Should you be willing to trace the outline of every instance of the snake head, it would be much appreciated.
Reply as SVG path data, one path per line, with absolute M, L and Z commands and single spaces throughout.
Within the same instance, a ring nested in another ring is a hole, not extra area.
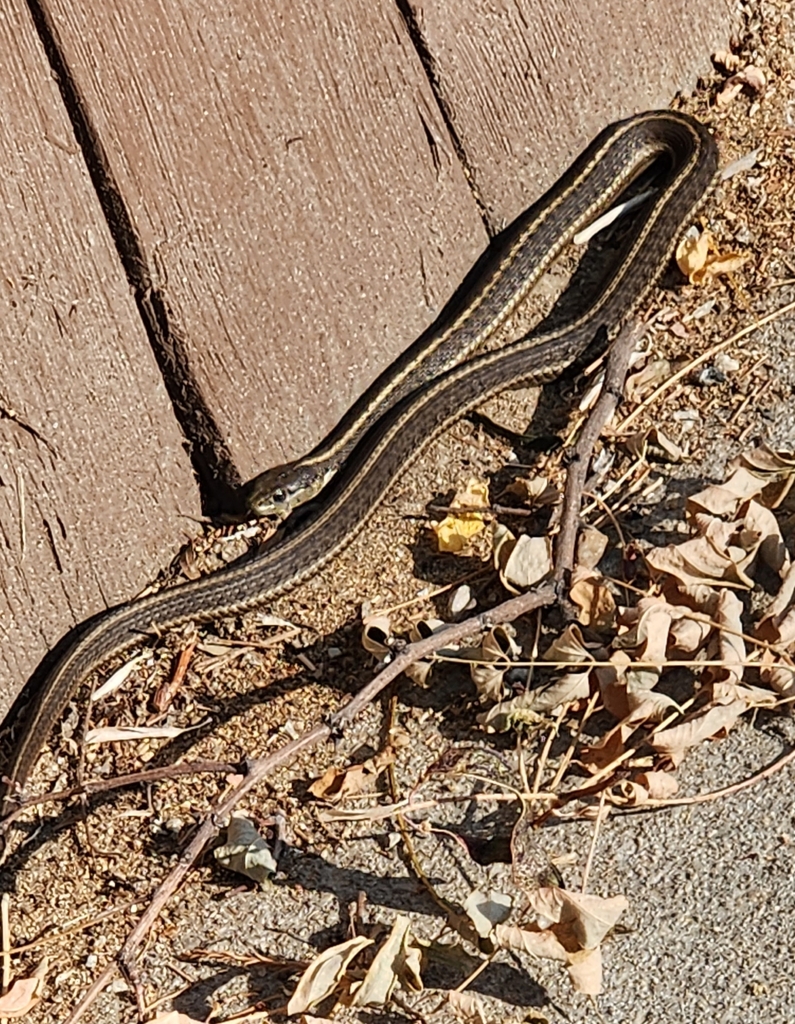
M 294 462 L 278 466 L 266 471 L 254 478 L 245 485 L 243 493 L 246 506 L 251 512 L 260 517 L 269 515 L 283 521 L 298 507 L 315 497 L 330 478 L 330 474 L 321 466 L 304 465 Z

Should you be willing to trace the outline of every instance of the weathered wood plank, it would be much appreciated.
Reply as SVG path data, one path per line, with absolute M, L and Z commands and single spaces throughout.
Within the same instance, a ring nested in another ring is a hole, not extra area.
M 0 713 L 4 713 L 16 693 L 49 648 L 76 622 L 138 591 L 168 557 L 198 511 L 195 486 L 178 428 L 57 88 L 23 1 L 9 0 L 0 14 L 0 87 L 3 115 L 0 119 L 0 513 Z
M 151 0 L 137 8 L 119 0 L 96 5 L 54 0 L 49 7 L 67 63 L 80 88 L 139 237 L 152 278 L 164 297 L 188 367 L 243 478 L 308 448 L 331 427 L 368 382 L 432 320 L 485 243 L 486 234 L 405 25 L 391 0 L 332 0 L 328 3 L 237 0 L 213 5 L 189 0 Z
M 438 95 L 461 146 L 475 188 L 483 204 L 491 230 L 498 231 L 550 185 L 571 159 L 605 124 L 638 111 L 668 105 L 675 92 L 694 88 L 698 76 L 709 69 L 709 55 L 728 41 L 733 10 L 726 0 L 491 0 L 408 0 L 415 32 L 430 57 Z

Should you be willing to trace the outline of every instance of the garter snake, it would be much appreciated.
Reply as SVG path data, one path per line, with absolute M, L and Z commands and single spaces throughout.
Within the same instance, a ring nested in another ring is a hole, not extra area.
M 485 286 L 511 309 L 525 292 L 520 276 L 538 277 L 537 266 L 546 266 L 573 224 L 578 226 L 599 214 L 622 187 L 658 156 L 665 162 L 663 181 L 637 231 L 625 244 L 616 267 L 587 311 L 576 320 L 554 331 L 532 333 L 509 345 L 446 368 L 424 386 L 405 395 L 395 388 L 390 409 L 373 420 L 354 446 L 345 463 L 295 527 L 288 524 L 258 558 L 111 609 L 90 621 L 50 668 L 34 698 L 9 759 L 4 813 L 10 810 L 24 786 L 48 734 L 72 696 L 87 677 L 111 657 L 133 646 L 142 633 L 238 614 L 290 590 L 317 573 L 349 543 L 384 496 L 396 474 L 453 421 L 508 386 L 552 381 L 581 356 L 597 334 L 616 328 L 640 302 L 663 269 L 678 237 L 713 182 L 717 161 L 716 147 L 705 127 L 684 114 L 664 111 L 642 114 L 604 130 L 511 235 L 514 241 L 499 262 L 496 285 L 487 277 Z M 505 317 L 479 294 L 469 306 L 482 311 L 466 322 L 473 324 Z M 399 372 L 410 378 L 413 364 L 411 359 L 399 361 Z
M 364 433 L 397 402 L 449 368 L 470 356 L 503 324 L 579 230 L 607 208 L 633 177 L 658 154 L 666 127 L 684 120 L 671 112 L 651 112 L 605 128 L 547 193 L 490 245 L 436 322 L 374 381 L 325 438 L 308 455 L 260 474 L 245 485 L 242 496 L 249 510 L 259 516 L 269 515 L 282 519 L 318 493 L 343 464 Z

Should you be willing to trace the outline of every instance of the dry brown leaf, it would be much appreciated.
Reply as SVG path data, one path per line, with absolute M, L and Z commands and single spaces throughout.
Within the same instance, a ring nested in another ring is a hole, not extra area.
M 651 799 L 666 799 L 674 795 L 678 790 L 679 786 L 675 777 L 671 773 L 660 771 L 651 771 L 638 774 L 634 780 L 623 780 L 610 787 L 607 792 L 608 798 L 615 806 L 626 807 L 644 806 Z
M 670 604 L 678 608 L 678 613 L 685 617 L 688 612 L 701 616 L 712 616 L 717 607 L 718 589 L 703 583 L 686 584 L 670 579 L 665 579 L 661 588 L 661 594 Z
M 731 104 L 744 88 L 750 89 L 753 93 L 763 94 L 766 87 L 766 79 L 765 72 L 756 65 L 748 64 L 745 68 L 732 75 L 723 85 L 716 98 L 716 105 L 719 109 L 724 108 Z
M 8 992 L 0 996 L 0 1016 L 12 1019 L 23 1017 L 40 1001 L 40 992 L 44 980 L 35 976 L 14 981 Z
M 751 451 L 740 455 L 731 464 L 731 469 L 744 468 L 762 479 L 764 485 L 759 498 L 760 503 L 771 509 L 778 508 L 795 482 L 795 453 L 784 450 L 774 450 L 765 445 L 761 445 Z
M 151 1024 L 203 1024 L 203 1023 L 183 1013 L 176 1011 L 170 1011 L 158 1014 L 152 1019 Z
M 492 934 L 492 939 L 499 948 L 521 951 L 536 957 L 564 962 L 568 960 L 568 953 L 553 932 L 547 929 L 538 931 L 520 927 L 501 924 L 495 927 Z
M 783 639 L 779 626 L 788 612 L 795 596 L 795 563 L 788 566 L 782 577 L 782 581 L 778 591 L 759 623 L 755 631 L 756 636 L 769 642 L 778 643 Z
M 680 271 L 691 280 L 691 275 L 701 270 L 704 266 L 709 255 L 711 236 L 709 232 L 691 228 L 679 242 L 675 252 L 675 258 Z
M 742 60 L 738 55 L 726 50 L 718 50 L 712 56 L 712 60 L 718 65 L 722 67 L 730 73 L 737 72 L 742 65 Z
M 551 683 L 531 691 L 532 701 L 525 705 L 540 714 L 551 713 L 565 704 L 587 699 L 590 695 L 589 670 L 568 673 Z
M 639 660 L 663 666 L 668 658 L 666 654 L 673 610 L 672 606 L 662 598 L 643 598 L 638 603 L 639 617 L 634 631 L 636 640 L 635 654 Z
M 506 589 L 514 593 L 519 593 L 521 589 L 528 589 L 543 579 L 551 571 L 551 559 L 550 542 L 548 537 L 533 537 L 523 534 L 515 542 L 503 564 L 500 573 L 501 580 Z M 503 546 L 502 553 L 507 550 Z
M 436 618 L 426 618 L 413 623 L 409 630 L 409 639 L 412 644 L 430 637 L 448 624 Z M 406 667 L 403 671 L 404 675 L 418 685 L 424 688 L 428 685 L 428 679 L 434 667 L 434 659 L 419 659 Z M 446 649 L 442 649 L 438 654 L 451 653 Z
M 489 1024 L 484 1003 L 480 997 L 475 994 L 465 991 L 450 990 L 447 994 L 448 1004 L 456 1017 L 470 1024 Z
M 742 518 L 745 530 L 755 533 L 759 536 L 758 553 L 763 562 L 773 571 L 779 573 L 785 573 L 790 565 L 789 555 L 780 531 L 778 523 L 772 511 L 756 501 L 750 500 L 742 505 L 739 511 Z
M 649 799 L 648 790 L 638 782 L 625 779 L 609 787 L 605 792 L 607 800 L 615 806 L 620 807 L 640 807 L 647 803 Z
M 722 662 L 721 666 L 707 669 L 707 678 L 714 683 L 719 681 L 734 684 L 740 683 L 744 673 L 744 662 L 746 658 L 746 647 L 742 636 L 738 635 L 743 632 L 742 620 L 743 604 L 733 591 L 725 590 L 719 594 L 718 605 L 714 617 L 719 627 L 717 660 Z
M 390 933 L 378 951 L 362 982 L 354 991 L 350 1002 L 350 1006 L 385 1006 L 395 986 L 399 984 L 407 990 L 416 992 L 422 990 L 422 983 L 419 972 L 421 960 L 421 951 L 414 941 L 410 929 L 410 919 L 404 915 L 399 915 L 395 921 Z
M 141 654 L 132 658 L 115 671 L 99 686 L 92 692 L 91 701 L 95 702 L 118 690 L 139 666 L 145 663 L 152 655 L 151 650 L 146 650 Z
M 602 960 L 601 949 L 597 948 L 583 950 L 570 954 L 567 970 L 575 991 L 594 997 L 600 994 L 602 990 Z
M 546 477 L 538 476 L 537 477 L 516 479 L 506 486 L 502 493 L 515 496 L 527 506 L 531 508 L 549 505 L 557 501 L 560 495 L 558 488 L 551 483 Z
M 709 231 L 703 231 L 695 236 L 689 232 L 677 246 L 676 261 L 682 273 L 687 276 L 691 284 L 703 285 L 718 276 L 735 272 L 750 259 L 747 254 L 733 253 L 720 253 L 717 244 Z
M 575 663 L 579 666 L 582 663 L 592 662 L 596 659 L 601 660 L 605 653 L 599 645 L 591 645 L 591 649 L 586 645 L 580 629 L 576 624 L 570 623 L 565 629 L 542 654 L 542 658 L 547 661 Z
M 329 948 L 314 959 L 302 975 L 287 1005 L 287 1014 L 291 1015 L 303 1012 L 322 1002 L 334 992 L 343 980 L 348 966 L 355 957 L 365 948 L 373 944 L 373 940 L 360 935 L 347 941 Z
M 243 875 L 260 884 L 265 882 L 277 871 L 277 865 L 270 847 L 266 840 L 262 837 L 248 817 L 236 811 L 231 817 L 227 830 L 226 843 L 213 851 L 213 855 L 217 862 L 227 869 Z
M 673 660 L 691 658 L 706 644 L 712 632 L 713 628 L 709 622 L 683 616 L 670 624 L 668 655 Z
M 748 709 L 748 703 L 742 699 L 728 704 L 720 704 L 703 709 L 684 722 L 680 724 L 656 733 L 649 740 L 650 745 L 658 752 L 668 757 L 674 765 L 679 764 L 685 755 L 687 750 L 705 740 L 725 736 L 734 725 L 739 717 Z
M 601 665 L 594 670 L 603 703 L 607 711 L 617 720 L 625 718 L 629 711 L 627 697 L 625 671 L 630 663 L 630 658 L 624 651 L 616 650 L 610 654 L 610 665 Z
M 488 482 L 471 478 L 464 490 L 457 492 L 451 503 L 451 509 L 460 508 L 468 510 L 457 513 L 449 513 L 441 523 L 431 522 L 431 528 L 436 535 L 439 551 L 456 553 L 462 551 L 473 537 L 484 529 L 485 521 L 482 512 L 470 510 L 488 509 L 489 505 Z
M 745 466 L 753 472 L 764 477 L 785 478 L 795 474 L 795 452 L 779 449 L 773 449 L 764 443 L 747 452 L 742 453 L 731 463 L 731 468 L 738 466 Z
M 590 894 L 573 892 L 560 889 L 560 893 L 562 904 L 559 923 L 554 929 L 561 941 L 566 945 L 566 937 L 570 935 L 582 949 L 594 949 L 599 946 L 607 934 L 615 925 L 620 917 L 629 906 L 627 899 L 622 895 L 605 898 Z
M 479 890 L 474 890 L 467 898 L 464 904 L 464 910 L 471 921 L 478 935 L 482 938 L 488 938 L 496 925 L 502 925 L 510 915 L 512 908 L 512 900 L 510 896 L 497 890 L 490 890 L 486 892 Z
M 594 773 L 611 764 L 625 752 L 625 741 L 629 731 L 622 726 L 617 726 L 594 744 L 581 746 L 579 760 L 586 769 Z
M 515 630 L 511 624 L 495 626 L 487 633 L 479 647 L 461 652 L 461 656 L 473 662 L 470 666 L 470 674 L 482 702 L 499 700 L 504 694 L 505 688 L 503 682 L 504 675 L 522 651 L 514 640 Z
M 372 791 L 379 775 L 391 764 L 395 762 L 395 752 L 391 746 L 387 746 L 377 754 L 363 763 L 345 768 L 330 767 L 320 779 L 315 780 L 309 787 L 309 791 L 312 795 L 329 803 L 336 803 L 345 798 L 352 798 Z
M 606 551 L 609 542 L 608 537 L 595 527 L 585 524 L 578 535 L 576 553 L 576 565 L 578 569 L 595 569 Z
M 365 620 L 362 627 L 362 645 L 366 651 L 381 661 L 391 654 L 390 640 L 392 639 L 391 622 L 389 616 L 372 616 Z
M 704 534 L 679 543 L 651 549 L 646 555 L 647 562 L 655 572 L 668 574 L 684 585 L 725 583 L 752 588 L 754 583 L 744 572 L 742 566 L 750 561 L 747 551 L 737 545 L 725 544 L 721 550 L 717 545 L 718 539 Z M 720 533 L 720 527 L 727 526 L 714 519 L 711 528 L 712 534 Z
M 139 741 L 143 739 L 171 739 L 179 737 L 188 730 L 173 726 L 143 726 L 139 727 L 127 726 L 125 727 L 104 727 L 89 730 L 86 734 L 84 742 L 89 745 L 112 742 Z
M 782 698 L 787 699 L 795 697 L 795 660 L 788 654 L 777 654 L 769 650 L 764 650 L 762 657 L 762 663 L 760 669 L 760 678 L 763 683 L 771 688 L 771 690 Z
M 582 625 L 588 626 L 598 631 L 612 629 L 615 624 L 616 608 L 615 599 L 603 578 L 589 569 L 580 566 L 574 570 L 569 597 L 579 609 L 578 620 Z
M 673 463 L 680 462 L 684 456 L 682 448 L 670 439 L 659 428 L 651 427 L 646 430 L 630 435 L 624 439 L 624 443 L 631 454 L 638 458 L 648 459 L 651 457 Z
M 549 927 L 569 952 L 579 949 L 592 949 L 598 947 L 629 905 L 627 899 L 621 895 L 606 898 L 552 887 L 541 887 L 529 895 L 530 910 L 535 914 L 539 926 Z
M 736 519 L 741 504 L 745 501 L 757 497 L 763 489 L 764 481 L 745 467 L 739 467 L 724 483 L 711 485 L 689 497 L 686 504 L 686 513 L 689 518 L 701 511 L 721 518 Z
M 676 778 L 671 773 L 662 771 L 648 771 L 640 773 L 636 776 L 636 781 L 646 789 L 650 798 L 655 799 L 667 799 L 674 796 L 679 791 L 679 784 Z

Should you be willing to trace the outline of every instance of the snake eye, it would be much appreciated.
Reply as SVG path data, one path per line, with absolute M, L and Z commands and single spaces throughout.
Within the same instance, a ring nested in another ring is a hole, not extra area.
M 287 494 L 284 488 L 278 488 L 273 491 L 271 496 L 274 502 L 281 504 L 285 502 L 287 498 Z

